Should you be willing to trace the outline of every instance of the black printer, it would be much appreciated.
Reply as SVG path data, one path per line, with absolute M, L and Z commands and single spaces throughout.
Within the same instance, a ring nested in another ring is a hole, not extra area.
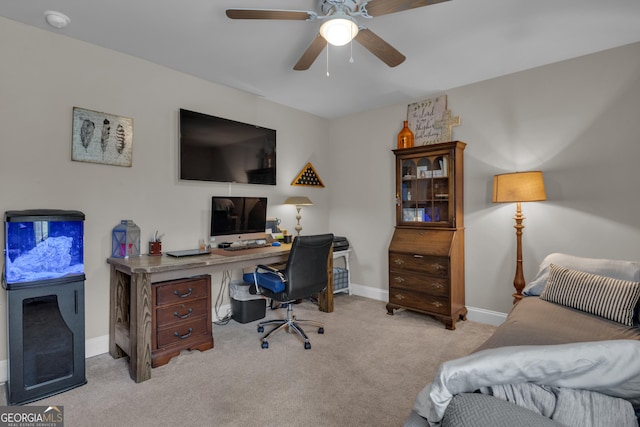
M 333 243 L 333 250 L 334 252 L 341 251 L 349 249 L 349 243 L 346 237 L 340 236 L 334 236 Z

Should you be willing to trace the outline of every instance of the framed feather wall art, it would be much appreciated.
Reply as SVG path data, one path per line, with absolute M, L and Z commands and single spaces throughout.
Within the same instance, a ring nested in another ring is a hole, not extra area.
M 95 111 L 74 107 L 73 112 L 72 153 L 72 160 L 77 161 L 132 167 L 133 124 L 133 119 Z

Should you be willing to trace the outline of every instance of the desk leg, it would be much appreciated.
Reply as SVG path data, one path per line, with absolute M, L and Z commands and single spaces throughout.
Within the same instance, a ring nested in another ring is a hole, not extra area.
M 351 280 L 351 272 L 349 264 L 349 253 L 348 253 L 344 256 L 345 262 L 345 267 L 347 271 L 347 279 L 348 291 L 348 295 L 352 295 Z
M 327 287 L 325 291 L 318 294 L 318 298 L 319 310 L 325 312 L 333 312 L 334 308 L 333 297 L 333 254 L 331 250 L 329 256 L 327 263 L 328 275 L 328 280 Z
M 129 281 L 127 276 L 116 270 L 114 266 L 111 266 L 110 273 L 110 301 L 109 324 L 109 353 L 114 358 L 119 358 L 124 357 L 129 349 L 121 347 L 122 342 L 118 342 L 118 332 L 129 324 L 128 314 L 129 292 Z
M 131 275 L 130 304 L 130 364 L 129 369 L 131 378 L 137 383 L 145 381 L 151 378 L 151 334 L 152 324 L 151 301 L 151 278 L 149 273 L 135 273 Z

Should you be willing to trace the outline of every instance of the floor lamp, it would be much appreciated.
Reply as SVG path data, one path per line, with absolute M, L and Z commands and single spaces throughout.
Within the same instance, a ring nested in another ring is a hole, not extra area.
M 514 218 L 515 224 L 517 244 L 516 263 L 516 269 L 514 281 L 514 287 L 516 291 L 513 295 L 515 304 L 523 298 L 522 290 L 525 286 L 525 282 L 522 265 L 522 236 L 524 227 L 523 222 L 524 218 L 521 207 L 521 202 L 544 201 L 546 197 L 542 172 L 538 171 L 532 171 L 528 172 L 521 172 L 502 174 L 494 176 L 493 190 L 493 203 L 516 203 L 516 214 Z
M 301 234 L 302 227 L 300 224 L 301 215 L 300 212 L 302 206 L 308 206 L 313 204 L 309 198 L 304 196 L 294 196 L 286 199 L 284 204 L 291 205 L 295 205 L 297 212 L 296 218 L 297 222 L 295 228 L 297 235 Z

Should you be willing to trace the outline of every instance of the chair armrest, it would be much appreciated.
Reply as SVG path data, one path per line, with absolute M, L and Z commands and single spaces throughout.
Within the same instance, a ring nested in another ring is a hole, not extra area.
M 257 270 L 264 270 L 271 273 L 278 275 L 281 281 L 285 283 L 287 282 L 287 278 L 285 274 L 281 271 L 273 267 L 265 265 L 257 265 L 255 270 L 254 273 L 259 271 Z
M 277 269 L 273 267 L 265 265 L 258 265 L 257 264 L 256 269 L 261 269 L 269 271 L 276 273 L 280 273 L 281 272 Z

